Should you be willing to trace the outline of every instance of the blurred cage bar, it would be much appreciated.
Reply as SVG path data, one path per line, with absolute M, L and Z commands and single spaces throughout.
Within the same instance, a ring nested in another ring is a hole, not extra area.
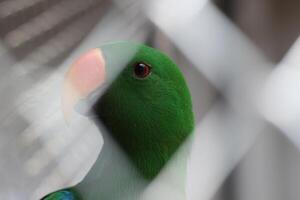
M 83 177 L 96 155 L 97 143 L 94 134 L 84 138 L 80 133 L 72 134 L 67 131 L 60 111 L 60 93 L 63 76 L 67 68 L 76 57 L 85 51 L 107 41 L 128 40 L 143 42 L 166 52 L 181 66 L 192 92 L 197 125 L 191 163 L 194 179 L 190 181 L 191 200 L 269 200 L 300 199 L 300 158 L 299 154 L 300 142 L 300 83 L 299 56 L 300 3 L 296 0 L 281 1 L 277 0 L 217 0 L 213 1 L 197 0 L 178 1 L 166 0 L 141 1 L 129 0 L 0 0 L 0 6 L 0 161 L 0 199 L 12 200 L 21 199 L 35 199 L 48 192 L 74 183 Z M 80 162 L 80 157 L 86 157 L 85 162 Z

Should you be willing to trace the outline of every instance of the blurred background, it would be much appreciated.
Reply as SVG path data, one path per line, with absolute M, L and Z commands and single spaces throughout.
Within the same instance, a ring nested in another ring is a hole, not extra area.
M 293 200 L 300 199 L 300 81 L 300 35 L 300 0 L 280 0 L 214 0 L 188 0 L 184 1 L 164 0 L 139 1 L 131 0 L 0 0 L 0 199 L 11 200 L 27 200 L 36 199 L 53 190 L 76 183 L 85 175 L 100 149 L 97 135 L 68 130 L 60 110 L 61 88 L 64 74 L 74 59 L 87 50 L 109 41 L 126 40 L 141 42 L 162 50 L 171 56 L 181 68 L 191 89 L 197 124 L 190 162 L 191 173 L 188 177 L 187 189 L 190 200 Z

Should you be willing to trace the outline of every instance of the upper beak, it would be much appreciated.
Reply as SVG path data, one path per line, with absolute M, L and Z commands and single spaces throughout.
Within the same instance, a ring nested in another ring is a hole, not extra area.
M 114 42 L 101 45 L 101 48 L 92 49 L 81 56 L 72 64 L 65 76 L 62 100 L 62 109 L 65 118 L 68 122 L 76 111 L 80 113 L 84 112 L 90 109 L 95 102 L 99 99 L 99 97 L 116 78 L 136 54 L 139 50 L 139 48 L 135 46 L 128 47 L 128 43 L 124 42 Z
M 106 76 L 105 64 L 105 60 L 101 49 L 93 49 L 84 54 L 77 59 L 72 65 L 68 71 L 65 77 L 63 89 L 62 102 L 62 107 L 64 116 L 67 121 L 69 120 L 73 113 L 77 103 L 86 98 L 93 92 L 98 88 L 104 84 Z

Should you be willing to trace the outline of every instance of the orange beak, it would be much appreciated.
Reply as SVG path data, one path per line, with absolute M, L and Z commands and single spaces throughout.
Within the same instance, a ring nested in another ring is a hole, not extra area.
M 65 76 L 62 100 L 62 107 L 64 116 L 67 121 L 72 117 L 76 105 L 79 101 L 84 99 L 90 94 L 98 88 L 104 83 L 106 74 L 105 67 L 105 60 L 102 51 L 99 49 L 93 49 L 84 54 L 78 59 L 74 63 L 70 68 Z

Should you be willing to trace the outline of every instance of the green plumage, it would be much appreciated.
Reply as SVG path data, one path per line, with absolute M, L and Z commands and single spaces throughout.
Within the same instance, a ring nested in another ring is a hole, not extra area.
M 100 48 L 105 52 L 115 52 L 117 51 L 126 52 L 126 49 L 134 49 L 137 51 L 133 58 L 128 62 L 125 68 L 115 80 L 107 91 L 95 106 L 95 110 L 96 114 L 102 121 L 114 138 L 124 150 L 145 178 L 150 179 L 154 178 L 180 145 L 192 131 L 194 124 L 191 99 L 188 88 L 182 74 L 174 62 L 167 56 L 158 50 L 142 45 L 124 42 L 112 44 Z M 142 80 L 135 77 L 133 65 L 138 62 L 144 62 L 148 64 L 152 67 L 152 74 Z
M 194 119 L 191 98 L 187 85 L 182 74 L 174 62 L 162 52 L 144 45 L 128 42 L 117 42 L 106 44 L 100 47 L 104 55 L 107 70 L 116 71 L 121 67 L 122 69 L 106 91 L 96 103 L 93 108 L 95 114 L 96 120 L 100 120 L 113 138 L 129 158 L 133 165 L 144 179 L 151 181 L 160 171 L 165 165 L 174 153 L 191 133 L 194 127 Z M 151 66 L 151 74 L 145 78 L 137 78 L 134 73 L 134 65 L 139 62 L 143 62 Z M 100 196 L 98 200 L 103 200 Z M 91 170 L 97 170 L 95 167 Z

